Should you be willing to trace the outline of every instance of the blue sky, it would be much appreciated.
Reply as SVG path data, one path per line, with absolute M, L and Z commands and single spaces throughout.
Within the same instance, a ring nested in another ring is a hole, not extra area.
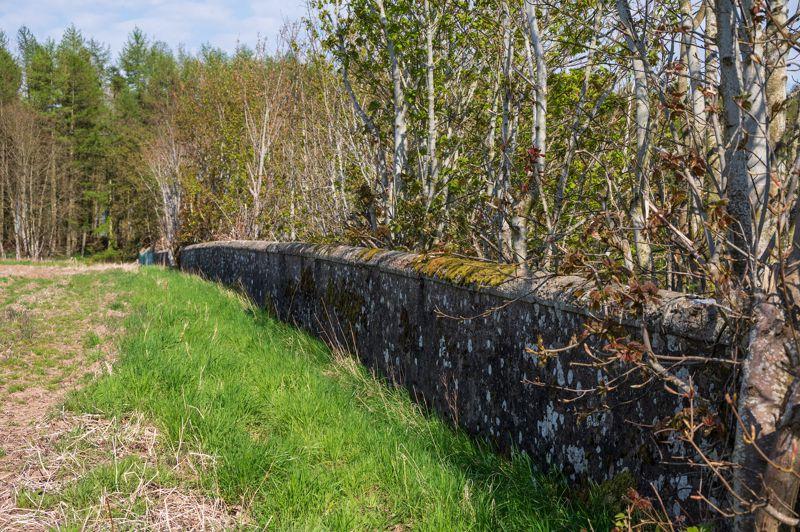
M 88 37 L 93 37 L 111 47 L 112 54 L 116 57 L 131 30 L 138 26 L 150 37 L 166 42 L 175 50 L 182 43 L 189 52 L 196 52 L 204 42 L 229 51 L 234 50 L 238 41 L 253 47 L 259 37 L 267 39 L 270 48 L 274 47 L 278 32 L 284 21 L 297 20 L 306 13 L 305 0 L 65 0 L 0 0 L 0 28 L 12 41 L 20 25 L 27 25 L 40 40 L 50 37 L 58 39 L 68 24 L 73 23 Z

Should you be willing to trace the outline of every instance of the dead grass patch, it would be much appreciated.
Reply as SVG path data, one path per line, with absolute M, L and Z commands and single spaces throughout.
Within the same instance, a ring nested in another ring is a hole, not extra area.
M 88 265 L 84 264 L 75 263 L 75 265 L 63 266 L 48 265 L 47 263 L 33 264 L 22 264 L 4 263 L 0 260 L 0 278 L 29 278 L 48 279 L 59 277 L 112 270 L 134 271 L 138 268 L 138 264 L 134 263 L 105 263 Z
M 61 412 L 57 417 L 45 423 L 37 439 L 29 441 L 22 453 L 23 467 L 17 478 L 0 490 L 0 528 L 4 530 L 41 530 L 74 526 L 84 529 L 186 530 L 225 530 L 241 526 L 244 521 L 241 509 L 229 506 L 219 499 L 207 497 L 196 487 L 192 487 L 198 467 L 213 466 L 213 458 L 190 453 L 170 453 L 160 446 L 158 431 L 140 415 L 118 420 L 109 420 L 95 415 L 78 415 Z

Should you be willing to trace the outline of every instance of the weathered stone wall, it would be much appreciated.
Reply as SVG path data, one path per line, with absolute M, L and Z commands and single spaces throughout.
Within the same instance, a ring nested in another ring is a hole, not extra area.
M 161 250 L 156 251 L 151 249 L 146 249 L 139 253 L 138 261 L 140 265 L 152 265 L 169 266 L 169 251 Z
M 549 354 L 540 348 L 555 349 L 571 345 L 594 315 L 589 309 L 587 284 L 582 278 L 534 275 L 527 279 L 514 279 L 495 287 L 463 286 L 421 274 L 412 265 L 418 256 L 397 252 L 376 252 L 358 248 L 258 242 L 216 242 L 183 248 L 180 268 L 246 291 L 258 304 L 272 309 L 280 319 L 290 321 L 328 340 L 334 338 L 358 354 L 363 363 L 385 377 L 405 386 L 417 400 L 451 419 L 473 435 L 487 438 L 505 451 L 516 447 L 530 454 L 542 467 L 556 466 L 574 481 L 605 481 L 630 470 L 642 494 L 652 496 L 651 483 L 664 498 L 671 513 L 688 513 L 696 520 L 701 513 L 689 497 L 702 480 L 702 470 L 680 463 L 693 455 L 669 428 L 687 405 L 687 400 L 665 390 L 663 382 L 643 378 L 641 369 L 634 371 L 611 392 L 586 392 L 613 382 L 633 366 L 618 361 L 602 369 L 595 367 L 583 347 Z M 661 291 L 657 302 L 647 306 L 643 317 L 658 355 L 726 357 L 728 339 L 713 301 Z M 717 365 L 697 363 L 679 369 L 693 374 L 695 385 L 721 404 L 721 389 L 729 375 Z M 635 338 L 640 335 L 640 322 L 620 316 L 613 318 L 625 334 Z M 724 452 L 724 445 L 710 438 L 700 443 L 714 453 Z M 602 340 L 591 337 L 588 344 L 600 347 Z

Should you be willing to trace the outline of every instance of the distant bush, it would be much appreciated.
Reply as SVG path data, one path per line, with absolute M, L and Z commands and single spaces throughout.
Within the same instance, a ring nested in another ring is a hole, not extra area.
M 84 258 L 87 264 L 91 264 L 115 262 L 124 262 L 133 260 L 134 258 L 130 253 L 124 250 L 120 250 L 113 247 L 110 247 L 106 249 L 90 255 Z

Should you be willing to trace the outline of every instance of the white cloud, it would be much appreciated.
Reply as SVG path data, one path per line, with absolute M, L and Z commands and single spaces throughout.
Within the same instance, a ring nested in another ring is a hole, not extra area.
M 120 51 L 131 30 L 139 26 L 149 37 L 165 42 L 175 49 L 182 44 L 189 51 L 197 51 L 204 42 L 231 52 L 239 44 L 255 45 L 258 38 L 264 38 L 273 46 L 280 28 L 285 21 L 298 19 L 305 14 L 305 0 L 238 0 L 234 1 L 216 0 L 30 0 L 26 2 L 15 0 L 0 0 L 0 29 L 12 39 L 21 25 L 27 25 L 39 39 L 59 39 L 65 28 L 73 23 L 88 37 L 92 37 L 110 46 L 114 56 Z

